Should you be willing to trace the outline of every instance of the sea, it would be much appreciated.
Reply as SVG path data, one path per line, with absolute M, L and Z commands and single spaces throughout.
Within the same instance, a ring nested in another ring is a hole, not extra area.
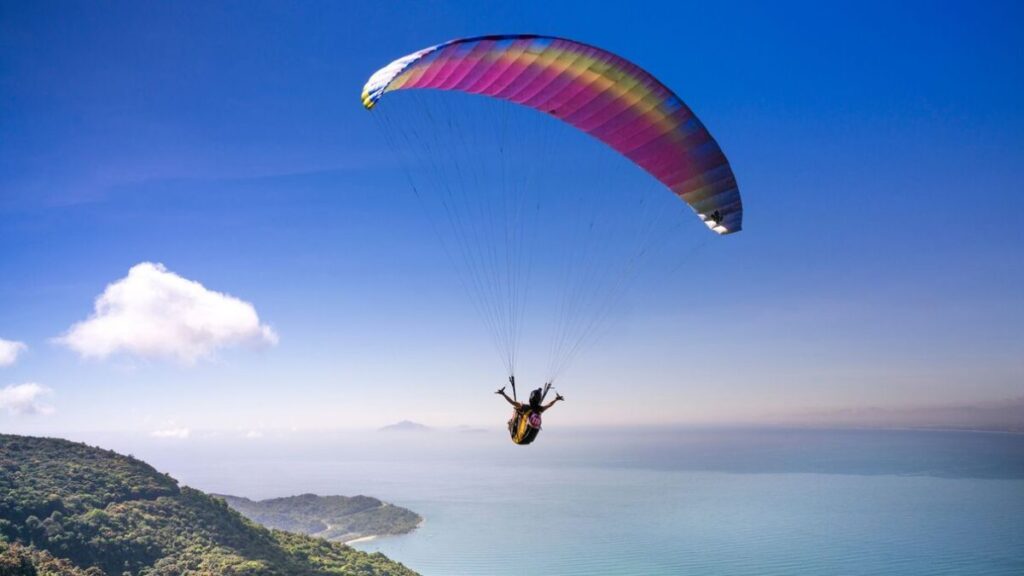
M 479 575 L 483 576 L 874 575 L 1024 575 L 1024 434 L 962 431 L 771 429 L 546 429 L 532 447 L 513 446 L 501 431 L 464 428 L 452 430 L 249 434 L 247 439 L 226 434 L 169 442 L 130 440 L 123 447 L 194 488 L 257 499 L 306 493 L 374 496 L 417 512 L 426 519 L 414 532 L 351 544 L 361 550 L 382 553 L 426 576 Z

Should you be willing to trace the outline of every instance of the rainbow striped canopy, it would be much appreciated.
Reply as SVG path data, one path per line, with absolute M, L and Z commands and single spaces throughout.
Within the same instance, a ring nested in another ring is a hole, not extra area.
M 385 93 L 396 90 L 417 89 L 449 90 L 484 95 L 521 104 L 553 116 L 597 138 L 639 165 L 690 205 L 710 229 L 719 234 L 735 233 L 742 228 L 742 204 L 736 180 L 724 153 L 701 122 L 676 94 L 639 66 L 602 49 L 566 39 L 533 35 L 503 35 L 460 39 L 433 46 L 395 60 L 372 75 L 364 87 L 361 100 L 367 109 L 372 109 Z

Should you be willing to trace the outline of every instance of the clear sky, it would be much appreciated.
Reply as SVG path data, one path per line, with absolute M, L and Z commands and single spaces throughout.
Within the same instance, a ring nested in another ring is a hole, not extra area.
M 558 410 L 563 424 L 734 423 L 829 410 L 996 403 L 1024 395 L 1024 13 L 1019 2 L 852 3 L 491 3 L 458 1 L 404 3 L 0 2 L 0 391 L 0 429 L 7 431 L 129 430 L 181 435 L 183 430 L 360 427 L 411 419 L 434 425 L 500 425 L 507 411 L 491 394 L 504 376 L 450 267 L 400 178 L 378 127 L 359 104 L 358 93 L 371 72 L 398 56 L 454 37 L 519 32 L 554 34 L 596 44 L 642 65 L 679 93 L 717 137 L 739 178 L 746 211 L 746 231 L 708 246 L 693 265 L 714 275 L 678 273 L 628 301 L 614 331 L 581 358 L 559 384 L 570 401 Z M 116 322 L 84 325 L 108 285 L 108 300 L 122 301 L 154 287 L 224 312 L 225 333 L 180 334 L 171 307 L 147 301 L 138 312 L 158 315 L 169 333 L 116 338 Z

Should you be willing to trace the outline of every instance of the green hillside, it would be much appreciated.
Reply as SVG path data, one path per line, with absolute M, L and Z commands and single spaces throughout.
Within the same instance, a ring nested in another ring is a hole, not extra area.
M 371 535 L 391 535 L 409 533 L 422 521 L 421 517 L 408 509 L 386 503 L 371 497 L 319 496 L 312 494 L 256 501 L 232 496 L 217 496 L 225 499 L 230 506 L 251 520 L 267 527 L 310 535 L 337 541 L 343 541 Z
M 416 574 L 380 554 L 367 554 L 326 540 L 263 528 L 230 509 L 224 501 L 193 489 L 178 486 L 175 480 L 132 457 L 63 440 L 0 435 L 0 576 L 81 576 L 326 576 L 330 575 L 403 576 Z

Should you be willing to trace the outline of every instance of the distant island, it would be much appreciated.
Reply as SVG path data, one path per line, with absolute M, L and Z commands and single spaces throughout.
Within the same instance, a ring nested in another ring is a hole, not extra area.
M 404 420 L 397 423 L 385 426 L 378 430 L 385 432 L 396 431 L 428 431 L 432 429 L 425 425 L 415 422 L 407 420 Z
M 223 495 L 217 495 L 245 517 L 266 527 L 309 535 L 335 541 L 345 542 L 373 536 L 405 534 L 415 529 L 423 520 L 419 515 L 405 508 L 389 504 L 375 498 L 364 496 L 347 497 L 343 496 L 318 496 L 311 493 L 296 496 L 255 501 L 245 498 Z
M 264 528 L 231 509 L 224 500 L 178 484 L 173 478 L 130 456 L 59 439 L 0 435 L 0 575 L 30 576 L 416 576 L 414 572 L 378 553 L 368 554 L 338 543 L 305 535 Z

